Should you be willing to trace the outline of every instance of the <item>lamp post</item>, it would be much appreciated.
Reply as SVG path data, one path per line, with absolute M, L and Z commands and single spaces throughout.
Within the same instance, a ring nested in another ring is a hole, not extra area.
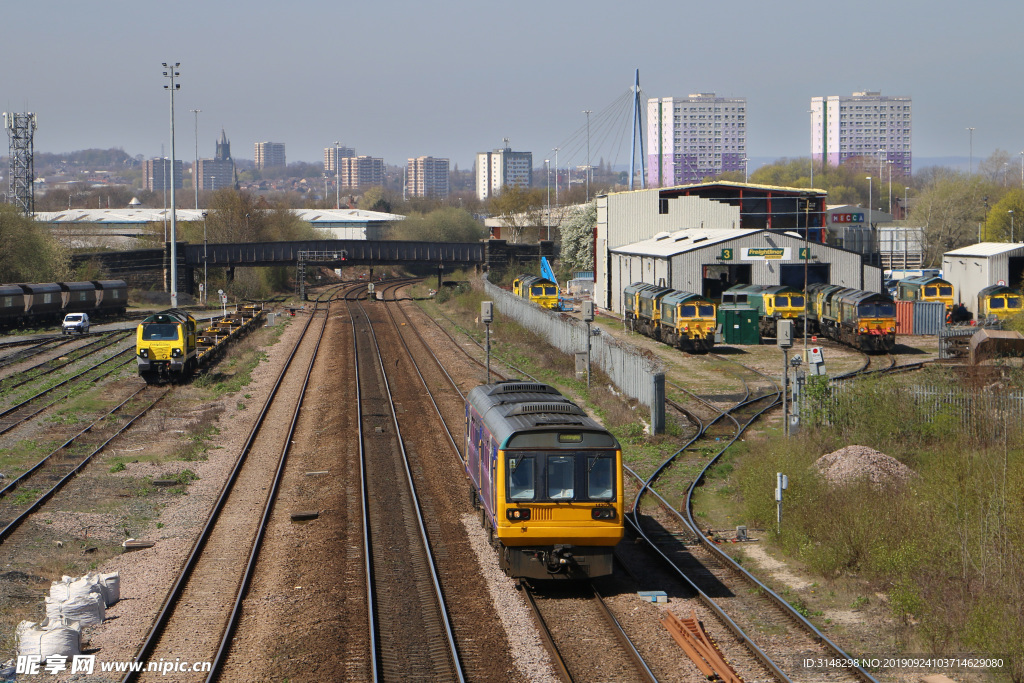
M 887 160 L 888 169 L 889 175 L 888 179 L 889 199 L 889 209 L 888 211 L 891 216 L 892 212 L 892 167 L 895 161 L 891 160 Z
M 1024 151 L 1020 151 L 1021 159 L 1021 186 L 1024 190 Z
M 812 115 L 812 137 L 810 155 L 810 189 L 814 187 L 814 136 L 813 132 L 814 130 L 813 118 L 814 110 L 805 110 Z
M 198 109 L 190 109 L 190 112 L 195 114 L 195 152 L 193 172 L 193 182 L 195 194 L 195 207 L 198 212 L 199 207 L 198 194 L 198 114 L 203 110 L 196 108 Z
M 1011 227 L 1011 233 L 1010 238 L 1011 236 L 1010 242 L 1013 243 L 1014 241 L 1014 212 L 1012 209 L 1007 211 L 1010 217 Z
M 744 167 L 744 183 L 746 184 L 748 181 L 748 163 L 749 159 L 745 156 L 742 160 Z
M 969 174 L 973 174 L 973 132 L 975 129 L 975 127 L 969 127 L 965 128 L 969 131 L 969 170 Z
M 590 125 L 589 121 L 592 110 L 584 110 L 583 112 L 587 118 L 587 159 L 586 182 L 586 201 L 589 202 L 590 160 Z
M 908 211 L 908 199 L 909 187 L 905 186 L 905 192 L 903 210 L 903 219 L 906 220 Z
M 203 254 L 204 272 L 203 301 L 204 306 L 206 305 L 208 298 L 208 278 L 207 255 L 207 213 L 205 210 L 202 214 L 204 225 L 204 250 Z
M 339 141 L 334 141 L 334 157 L 336 188 L 336 209 L 340 209 L 340 167 L 338 155 Z
M 175 78 L 181 74 L 175 70 L 181 63 L 175 62 L 172 67 L 167 63 L 162 64 L 165 69 L 163 75 L 169 79 L 169 84 L 163 86 L 170 92 L 170 119 L 171 151 L 170 171 L 172 176 L 170 187 L 171 233 L 170 276 L 171 280 L 170 287 L 170 302 L 171 308 L 177 308 L 176 227 L 175 200 L 175 184 L 173 178 L 175 155 L 174 99 L 174 93 L 181 85 L 175 83 Z
M 879 160 L 879 170 L 878 177 L 881 182 L 883 175 L 882 174 L 883 162 L 885 158 L 885 154 L 886 150 L 883 148 L 878 148 L 877 152 Z
M 555 189 L 555 202 L 556 208 L 558 205 L 558 188 L 559 184 L 558 179 L 558 162 L 557 158 L 560 148 L 556 147 L 553 150 L 555 154 L 555 167 L 554 171 Z
M 866 178 L 869 182 L 869 190 L 868 213 L 867 217 L 868 221 L 868 228 L 870 232 L 871 227 L 871 223 L 872 213 L 871 209 L 872 201 L 872 178 L 873 177 L 869 176 Z
M 547 185 L 547 211 L 546 215 L 547 233 L 547 238 L 550 242 L 550 220 L 551 218 L 550 213 L 551 209 L 550 198 L 550 182 L 549 159 L 544 160 Z

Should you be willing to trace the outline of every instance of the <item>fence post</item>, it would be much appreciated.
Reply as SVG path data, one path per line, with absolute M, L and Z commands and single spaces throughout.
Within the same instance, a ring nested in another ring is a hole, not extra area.
M 662 372 L 652 374 L 652 403 L 650 407 L 651 413 L 651 428 L 653 434 L 665 433 L 665 374 Z

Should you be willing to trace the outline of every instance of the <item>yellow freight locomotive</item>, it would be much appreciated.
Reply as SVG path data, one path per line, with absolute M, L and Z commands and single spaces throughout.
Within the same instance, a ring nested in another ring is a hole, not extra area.
M 612 573 L 613 549 L 623 537 L 623 488 L 621 447 L 614 436 L 551 386 L 527 381 L 508 381 L 479 386 L 469 392 L 466 401 L 465 465 L 473 502 L 481 509 L 481 520 L 499 554 L 500 567 L 512 578 L 567 579 L 591 578 Z
M 514 280 L 512 285 L 513 293 L 530 301 L 544 308 L 556 310 L 559 306 L 559 293 L 557 283 L 535 275 L 521 275 Z
M 623 301 L 627 326 L 633 327 L 643 334 L 686 351 L 701 353 L 709 352 L 714 346 L 716 326 L 716 308 L 713 302 L 703 296 L 637 281 L 623 289 Z

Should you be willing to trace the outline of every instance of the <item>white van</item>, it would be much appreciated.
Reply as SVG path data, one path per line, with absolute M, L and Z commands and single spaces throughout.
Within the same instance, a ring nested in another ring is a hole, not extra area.
M 88 333 L 90 324 L 89 318 L 86 313 L 68 313 L 65 317 L 62 323 L 62 334 L 72 334 L 76 332 L 80 334 L 84 334 Z

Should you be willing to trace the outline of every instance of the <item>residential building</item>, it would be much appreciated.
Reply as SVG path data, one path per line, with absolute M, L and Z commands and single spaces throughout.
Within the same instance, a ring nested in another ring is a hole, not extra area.
M 851 96 L 815 97 L 811 99 L 811 151 L 814 162 L 820 165 L 838 166 L 853 158 L 861 160 L 867 174 L 874 170 L 882 181 L 886 180 L 890 173 L 894 176 L 908 177 L 912 175 L 911 145 L 912 141 L 912 98 L 905 96 L 884 96 L 879 92 L 854 92 Z
M 212 191 L 233 186 L 235 180 L 234 175 L 234 164 L 230 151 L 230 143 L 226 137 L 226 132 L 222 128 L 222 135 L 216 143 L 216 153 L 214 159 L 199 159 L 195 177 L 200 191 Z
M 168 157 L 156 158 L 143 161 L 143 189 L 158 192 L 171 189 L 171 181 L 175 189 L 183 189 L 183 162 L 179 159 L 174 161 L 173 174 L 171 170 L 171 163 Z
M 701 182 L 727 171 L 745 171 L 746 157 L 746 98 L 717 97 L 715 93 L 697 93 L 684 97 L 652 98 L 648 100 L 647 116 L 648 166 L 648 187 L 668 187 Z
M 255 166 L 259 169 L 270 167 L 282 167 L 286 166 L 285 148 L 285 143 L 263 142 L 259 142 L 255 144 Z
M 426 156 L 415 158 L 409 158 L 407 163 L 406 180 L 406 194 L 410 197 L 423 197 L 446 198 L 449 193 L 449 159 Z
M 324 171 L 333 174 L 338 170 L 335 164 L 335 153 L 340 158 L 348 158 L 356 156 L 355 149 L 350 147 L 343 146 L 324 148 Z
M 532 152 L 513 152 L 509 146 L 489 152 L 478 153 L 476 164 L 477 181 L 476 182 L 477 196 L 482 201 L 499 194 L 503 187 L 509 186 L 528 187 L 532 184 Z
M 385 181 L 385 166 L 382 158 L 373 158 L 369 156 L 339 157 L 340 167 L 340 177 L 339 182 L 341 187 L 360 188 L 383 185 Z

